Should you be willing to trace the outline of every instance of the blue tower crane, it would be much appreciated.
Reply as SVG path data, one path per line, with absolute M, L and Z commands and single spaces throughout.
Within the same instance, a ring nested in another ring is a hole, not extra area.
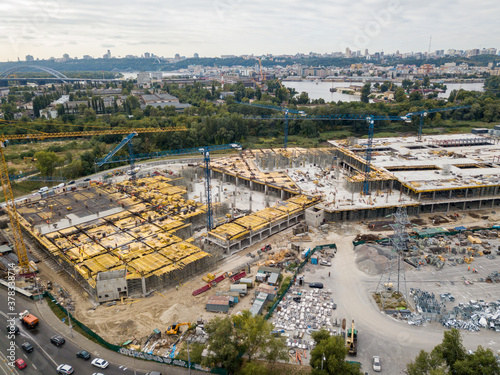
M 237 104 L 249 105 L 250 106 L 268 109 L 284 112 L 284 121 L 285 119 L 284 128 L 284 148 L 286 151 L 288 140 L 288 123 L 289 113 L 296 114 L 294 115 L 306 116 L 306 113 L 303 111 L 299 111 L 287 108 L 288 107 L 274 106 L 259 104 L 247 103 L 241 102 L 237 102 Z
M 132 153 L 127 157 L 114 157 L 109 154 L 105 157 L 96 161 L 96 165 L 102 166 L 102 165 L 111 163 L 126 162 L 132 159 L 135 160 L 142 160 L 175 155 L 183 155 L 197 153 L 202 153 L 205 172 L 205 188 L 207 212 L 206 222 L 207 232 L 214 228 L 211 189 L 210 157 L 210 152 L 213 151 L 231 149 L 241 150 L 242 148 L 239 143 L 230 143 L 232 144 L 216 145 L 193 148 L 173 150 L 164 151 L 149 153 L 145 153 L 134 155 Z M 120 148 L 127 143 L 122 140 L 123 145 Z M 114 153 L 118 151 L 117 149 Z
M 368 196 L 369 192 L 369 174 L 371 170 L 371 161 L 375 121 L 402 121 L 411 122 L 411 117 L 415 115 L 420 116 L 420 123 L 418 133 L 418 140 L 421 141 L 423 123 L 423 119 L 427 114 L 432 113 L 448 111 L 460 109 L 470 108 L 470 106 L 460 106 L 458 107 L 452 107 L 415 112 L 400 116 L 393 116 L 362 114 L 341 114 L 319 115 L 308 115 L 303 111 L 289 110 L 291 113 L 290 117 L 297 119 L 306 119 L 318 121 L 339 120 L 358 120 L 367 121 L 369 126 L 368 131 L 368 140 L 365 159 L 366 161 L 364 171 L 363 194 Z M 280 120 L 285 120 L 285 149 L 287 141 L 288 121 L 289 115 L 284 107 L 279 107 L 257 104 L 240 103 L 264 108 L 278 110 L 286 113 L 284 116 L 243 116 L 244 119 Z
M 103 158 L 94 163 L 99 167 L 106 163 L 122 148 L 128 143 L 129 149 L 129 156 L 127 161 L 130 163 L 131 172 L 131 179 L 135 181 L 135 173 L 134 162 L 135 164 L 132 141 L 132 138 L 138 134 L 137 132 L 133 132 L 125 137 L 124 139 Z
M 411 119 L 411 116 L 419 116 L 420 118 L 417 140 L 420 142 L 422 139 L 423 120 L 428 114 L 454 110 L 470 108 L 470 106 L 460 106 L 456 107 L 452 107 L 444 108 L 433 109 L 416 112 L 409 113 L 405 116 Z

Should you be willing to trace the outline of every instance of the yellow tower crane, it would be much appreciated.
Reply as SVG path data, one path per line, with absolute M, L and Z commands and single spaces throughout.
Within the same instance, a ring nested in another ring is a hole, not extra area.
M 6 140 L 41 140 L 51 138 L 59 138 L 82 137 L 98 135 L 127 134 L 134 132 L 139 133 L 151 133 L 181 131 L 186 131 L 187 129 L 183 127 L 169 127 L 167 128 L 120 128 L 101 130 L 80 131 L 66 132 L 46 133 L 42 132 L 29 134 L 16 134 L 8 135 L 0 134 L 0 181 L 4 193 L 6 205 L 5 207 L 11 224 L 15 250 L 18 257 L 19 276 L 30 276 L 35 271 L 30 264 L 28 258 L 25 244 L 22 235 L 21 227 L 15 205 L 14 198 L 9 178 L 8 169 L 3 150 Z M 2 124 L 6 124 L 6 121 L 1 121 Z M 21 123 L 25 126 L 27 123 Z

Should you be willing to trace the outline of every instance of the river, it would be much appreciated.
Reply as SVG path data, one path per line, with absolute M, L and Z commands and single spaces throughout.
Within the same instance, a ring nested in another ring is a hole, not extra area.
M 330 88 L 332 87 L 332 83 L 334 88 L 354 86 L 360 86 L 364 85 L 364 82 L 324 82 L 318 81 L 319 82 L 311 81 L 284 81 L 283 84 L 287 87 L 296 89 L 298 95 L 302 92 L 307 92 L 310 99 L 323 99 L 327 102 L 335 102 L 342 101 L 346 102 L 355 101 L 360 101 L 360 95 L 355 95 L 344 94 L 341 92 L 330 92 Z M 447 91 L 444 93 L 440 93 L 438 96 L 442 98 L 448 98 L 451 91 L 455 89 L 457 90 L 461 89 L 473 91 L 484 91 L 483 87 L 483 83 L 445 83 L 447 87 Z M 396 81 L 397 86 L 401 84 Z M 371 82 L 372 86 L 376 82 Z M 381 84 L 384 81 L 380 81 Z

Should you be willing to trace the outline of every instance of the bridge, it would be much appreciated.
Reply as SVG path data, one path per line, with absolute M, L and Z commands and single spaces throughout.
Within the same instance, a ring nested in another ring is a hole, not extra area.
M 0 73 L 0 86 L 7 86 L 9 81 L 15 80 L 16 81 L 45 81 L 43 82 L 52 81 L 60 81 L 64 83 L 77 82 L 85 81 L 88 82 L 104 82 L 121 81 L 121 79 L 107 79 L 101 78 L 97 79 L 87 78 L 70 78 L 58 71 L 51 68 L 41 66 L 31 65 L 20 65 L 8 69 Z M 16 77 L 8 77 L 12 74 L 23 69 L 33 69 L 42 71 L 50 74 L 51 77 L 40 78 Z

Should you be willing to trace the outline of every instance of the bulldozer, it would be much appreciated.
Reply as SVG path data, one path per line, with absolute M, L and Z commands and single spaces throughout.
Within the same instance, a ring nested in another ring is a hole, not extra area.
M 170 326 L 167 327 L 166 334 L 170 335 L 174 335 L 178 334 L 179 330 L 180 327 L 185 325 L 189 326 L 188 327 L 189 330 L 191 327 L 191 323 L 187 322 L 183 322 L 181 323 L 174 323 Z

